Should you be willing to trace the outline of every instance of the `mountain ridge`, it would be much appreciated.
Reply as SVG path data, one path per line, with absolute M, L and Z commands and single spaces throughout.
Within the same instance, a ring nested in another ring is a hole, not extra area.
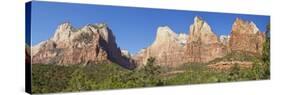
M 210 25 L 200 17 L 195 16 L 193 20 L 194 22 L 189 27 L 189 31 L 184 33 L 176 33 L 168 26 L 159 26 L 156 31 L 155 39 L 151 45 L 141 50 L 137 54 L 131 55 L 128 50 L 123 49 L 121 50 L 117 45 L 115 37 L 111 29 L 105 23 L 95 24 L 88 24 L 80 28 L 75 28 L 68 22 L 60 24 L 57 28 L 54 34 L 50 39 L 43 41 L 32 47 L 32 63 L 34 64 L 38 63 L 51 64 L 90 64 L 105 61 L 114 62 L 127 68 L 134 68 L 137 66 L 144 66 L 146 63 L 148 58 L 153 57 L 158 65 L 174 67 L 186 63 L 205 63 L 224 56 L 229 53 L 238 51 L 260 55 L 262 50 L 262 45 L 264 41 L 264 33 L 259 30 L 254 22 L 245 20 L 238 18 L 234 21 L 230 34 L 218 36 L 212 29 Z
M 158 37 L 159 29 L 157 32 L 156 39 L 151 46 L 149 46 L 145 49 L 144 49 L 134 57 L 137 62 L 141 66 L 146 63 L 146 60 L 150 57 L 154 57 L 157 63 L 161 65 L 176 66 L 181 64 L 190 62 L 193 63 L 199 63 L 203 62 L 204 63 L 208 62 L 217 58 L 221 58 L 229 53 L 239 51 L 246 52 L 250 52 L 258 55 L 260 54 L 262 45 L 264 41 L 263 33 L 259 31 L 257 27 L 254 22 L 246 21 L 237 17 L 233 24 L 232 31 L 229 35 L 221 35 L 219 38 L 212 30 L 208 23 L 201 18 L 202 17 L 195 16 L 193 22 L 190 26 L 188 32 L 184 33 L 186 35 L 185 44 L 181 47 L 176 44 L 172 46 L 170 45 L 169 40 L 165 40 L 163 44 L 159 44 L 155 45 L 155 43 L 163 43 L 163 41 L 159 41 Z M 166 29 L 162 29 L 163 33 L 167 33 L 161 35 L 166 35 L 168 32 L 172 35 L 178 35 L 172 31 L 167 25 Z M 246 29 L 246 31 L 242 31 L 241 33 L 234 33 L 238 29 Z M 240 37 L 235 35 L 240 34 L 247 36 L 248 37 Z M 259 48 L 258 50 L 255 50 L 255 44 L 258 44 Z M 171 37 L 167 36 L 166 38 L 169 39 L 173 38 L 176 39 L 176 37 Z M 237 47 L 241 47 L 238 50 L 232 49 Z M 160 39 L 165 39 L 164 36 Z M 253 44 L 246 44 L 248 43 L 255 43 Z M 255 37 L 259 37 L 256 40 Z M 160 26 L 160 28 L 164 26 Z M 238 43 L 244 44 L 242 45 Z
M 132 63 L 131 63 L 126 59 L 121 56 L 121 51 L 117 45 L 115 41 L 115 37 L 109 28 L 106 24 L 99 24 L 91 25 L 89 24 L 79 29 L 76 29 L 72 27 L 70 23 L 64 23 L 60 25 L 59 25 L 55 32 L 53 37 L 52 37 L 48 40 L 44 41 L 38 45 L 34 46 L 33 51 L 37 51 L 33 54 L 33 58 L 32 60 L 34 64 L 38 63 L 59 64 L 89 64 L 96 63 L 102 61 L 116 62 L 118 64 L 123 66 L 127 68 L 134 68 Z

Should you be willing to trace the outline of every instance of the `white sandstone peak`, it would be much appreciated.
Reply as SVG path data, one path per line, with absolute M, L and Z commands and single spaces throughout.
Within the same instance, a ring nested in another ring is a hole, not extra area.
M 163 42 L 175 39 L 177 36 L 178 35 L 174 32 L 173 32 L 172 28 L 171 30 L 168 26 L 160 26 L 162 27 L 158 27 L 156 37 L 156 42 Z
M 253 28 L 253 32 L 255 33 L 259 32 L 259 30 L 254 22 L 251 21 L 250 24 Z

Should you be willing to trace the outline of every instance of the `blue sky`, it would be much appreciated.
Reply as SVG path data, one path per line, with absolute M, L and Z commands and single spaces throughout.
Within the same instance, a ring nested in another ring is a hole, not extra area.
M 244 20 L 253 21 L 261 31 L 266 31 L 266 26 L 270 20 L 270 16 L 251 15 L 233 14 L 202 12 L 189 11 L 171 10 L 156 9 L 142 8 L 108 6 L 92 5 L 82 4 L 60 3 L 56 3 L 33 1 L 32 5 L 31 24 L 31 29 L 32 45 L 38 44 L 40 42 L 48 39 L 52 37 L 58 25 L 65 22 L 70 22 L 75 28 L 79 28 L 83 26 L 88 24 L 101 23 L 106 23 L 111 29 L 116 38 L 117 45 L 122 49 L 126 49 L 133 53 L 139 52 L 137 51 L 148 46 L 154 41 L 156 35 L 156 31 L 158 26 L 167 25 L 174 31 L 178 33 L 180 32 L 189 33 L 189 27 L 193 22 L 194 16 L 199 16 L 209 24 L 214 32 L 218 35 L 226 35 L 230 34 L 231 28 L 234 21 L 237 17 L 244 19 Z

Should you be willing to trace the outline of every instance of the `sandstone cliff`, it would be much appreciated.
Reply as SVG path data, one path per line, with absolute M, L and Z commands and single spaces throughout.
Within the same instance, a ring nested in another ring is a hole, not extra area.
M 146 64 L 146 60 L 150 57 L 154 57 L 156 59 L 156 63 L 157 63 L 160 65 L 172 66 L 183 63 L 184 62 L 183 59 L 184 52 L 183 52 L 185 44 L 186 44 L 187 35 L 182 33 L 181 34 L 177 34 L 171 29 L 167 26 L 160 26 L 162 27 L 158 27 L 156 36 L 155 40 L 152 44 L 152 45 L 145 49 L 144 49 L 135 56 L 135 61 L 136 59 L 138 63 L 142 64 Z
M 219 37 L 213 32 L 210 25 L 200 17 L 195 17 L 193 24 L 190 25 L 189 30 L 189 34 L 181 33 L 177 34 L 169 26 L 160 26 L 157 30 L 154 42 L 149 46 L 141 50 L 136 54 L 132 55 L 126 50 L 120 50 L 117 46 L 114 35 L 106 24 L 90 24 L 78 29 L 72 27 L 70 23 L 64 23 L 59 25 L 53 37 L 34 46 L 32 46 L 32 63 L 57 64 L 84 64 L 101 63 L 101 61 L 108 61 L 117 63 L 128 68 L 134 68 L 136 63 L 140 67 L 145 65 L 148 58 L 150 57 L 154 57 L 157 64 L 172 67 L 185 63 L 205 63 L 224 56 L 231 52 L 241 52 L 251 54 L 260 55 L 262 52 L 262 48 L 265 38 L 265 34 L 259 30 L 254 23 L 237 18 L 233 24 L 230 35 L 222 35 Z
M 213 60 L 217 58 L 223 57 L 229 53 L 239 51 L 245 53 L 261 54 L 262 50 L 262 46 L 264 41 L 264 33 L 260 32 L 256 25 L 252 22 L 245 21 L 241 19 L 237 18 L 233 25 L 232 31 L 230 35 L 222 35 L 218 38 L 216 34 L 212 30 L 208 23 L 203 20 L 203 19 L 199 17 L 195 17 L 194 22 L 189 28 L 189 34 L 177 34 L 174 32 L 167 26 L 162 26 L 157 29 L 157 34 L 155 40 L 151 45 L 144 49 L 143 49 L 133 57 L 138 64 L 139 65 L 145 65 L 146 61 L 150 56 L 156 58 L 156 63 L 167 66 L 176 66 L 183 63 L 206 63 Z
M 246 21 L 239 18 L 237 18 L 234 23 L 232 27 L 229 43 L 230 51 L 234 52 L 242 52 L 251 54 L 260 55 L 262 52 L 263 44 L 265 40 L 265 34 L 258 29 L 256 25 L 252 22 Z
M 199 17 L 195 17 L 194 20 L 194 22 L 191 26 L 190 24 L 189 37 L 186 45 L 185 56 L 186 62 L 207 62 L 220 57 L 224 56 L 226 52 L 225 53 L 226 48 L 224 45 L 219 42 L 218 38 L 211 28 L 208 24 L 208 23 L 204 21 Z
M 116 44 L 114 35 L 106 24 L 90 24 L 78 29 L 73 28 L 70 23 L 64 23 L 60 25 L 59 25 L 53 37 L 46 41 L 44 41 L 40 43 L 32 48 L 32 57 L 33 55 L 32 61 L 33 63 L 54 64 L 86 64 L 99 63 L 102 61 L 107 61 L 114 62 L 118 63 L 118 64 L 128 68 L 132 68 L 134 67 L 132 63 L 130 63 L 127 59 L 122 57 L 120 49 L 118 48 Z
M 216 35 L 212 30 L 208 23 L 202 20 L 202 18 L 196 16 L 194 19 L 194 23 L 191 25 L 190 26 L 189 31 L 189 35 L 190 35 L 188 39 L 188 43 L 197 42 L 199 42 L 203 44 L 208 44 L 217 43 L 218 41 L 218 39 Z

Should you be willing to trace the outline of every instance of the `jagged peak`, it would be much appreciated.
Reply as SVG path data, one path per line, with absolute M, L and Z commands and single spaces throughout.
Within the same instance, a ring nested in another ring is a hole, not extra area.
M 237 17 L 236 18 L 234 23 L 237 23 L 235 24 L 239 23 L 246 24 L 254 25 L 256 24 L 252 21 L 245 20 L 241 18 Z
M 58 26 L 56 33 L 57 32 L 62 32 L 66 31 L 71 32 L 77 32 L 74 30 L 78 30 L 92 28 L 99 29 L 103 28 L 107 28 L 109 26 L 105 23 L 99 23 L 91 24 L 87 24 L 80 28 L 77 28 L 73 27 L 71 23 L 69 22 L 65 22 L 59 25 Z
M 254 31 L 252 32 L 256 33 L 260 31 L 257 27 L 255 23 L 252 21 L 251 20 L 250 25 L 253 27 Z
M 189 32 L 204 32 L 213 33 L 211 28 L 209 24 L 202 19 L 201 17 L 197 16 L 195 16 L 194 21 L 194 22 L 191 26 L 190 24 L 190 29 L 191 31 Z M 197 30 L 194 30 L 195 29 Z
M 194 19 L 194 23 L 203 21 L 201 17 L 197 16 L 195 16 Z
M 196 41 L 203 41 L 205 43 L 216 43 L 217 41 L 218 40 L 216 35 L 212 30 L 208 23 L 206 22 L 201 18 L 197 16 L 194 18 L 194 22 L 191 26 L 190 24 L 189 33 L 188 41 L 187 43 L 193 42 Z
M 88 24 L 84 27 L 88 27 L 101 28 L 108 27 L 107 24 L 103 23 L 97 23 L 93 24 Z
M 240 21 L 242 21 L 242 19 L 238 17 L 236 17 L 235 22 Z
M 166 26 L 160 26 L 159 28 L 158 26 L 156 37 L 156 41 L 161 41 L 168 40 L 177 36 L 177 35 L 170 27 Z
M 73 27 L 70 22 L 65 22 L 63 23 L 58 26 L 58 29 L 61 30 L 73 29 Z
M 233 25 L 234 26 L 238 26 L 236 25 L 241 26 L 248 27 L 254 30 L 251 31 L 251 32 L 256 33 L 258 33 L 260 30 L 259 29 L 253 21 L 249 21 L 241 19 L 242 18 L 237 17 Z
M 238 23 L 245 24 L 249 24 L 250 22 L 246 20 L 241 19 L 243 18 L 236 17 L 234 24 L 240 24 Z
M 172 29 L 168 26 L 160 26 L 159 28 L 158 26 L 157 33 L 158 34 L 162 33 L 175 34 Z

